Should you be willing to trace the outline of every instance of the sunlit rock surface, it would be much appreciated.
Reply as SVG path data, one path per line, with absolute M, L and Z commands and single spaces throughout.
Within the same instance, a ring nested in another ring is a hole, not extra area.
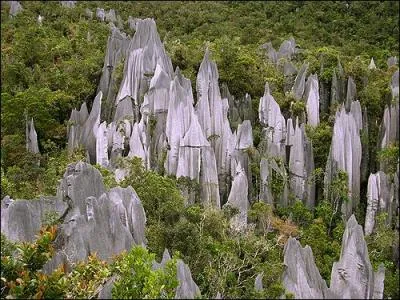
M 285 246 L 284 251 L 284 262 L 285 270 L 283 274 L 283 283 L 287 291 L 294 294 L 295 299 L 321 299 L 328 298 L 328 289 L 325 280 L 323 280 L 315 263 L 312 250 L 308 245 L 303 248 L 297 240 L 291 237 L 290 237 Z
M 303 96 L 305 89 L 305 85 L 306 75 L 308 68 L 308 63 L 304 63 L 298 73 L 295 80 L 294 84 L 292 88 L 292 92 L 296 100 L 300 100 Z
M 2 201 L 1 214 L 2 232 L 10 239 L 16 241 L 33 241 L 38 233 L 48 213 L 54 213 L 61 221 L 54 244 L 56 253 L 42 269 L 46 272 L 50 272 L 61 264 L 65 264 L 68 269 L 76 262 L 86 260 L 89 255 L 96 252 L 100 259 L 107 260 L 124 250 L 129 250 L 133 244 L 146 245 L 145 230 L 146 216 L 140 200 L 134 190 L 130 187 L 125 188 L 117 187 L 105 192 L 102 178 L 98 170 L 86 163 L 80 162 L 69 165 L 60 184 L 57 197 L 50 197 L 33 200 L 21 200 L 13 201 L 7 197 Z
M 8 1 L 10 8 L 9 13 L 11 17 L 15 17 L 19 12 L 23 11 L 23 8 L 19 1 Z
M 1 231 L 10 241 L 26 241 L 33 242 L 38 234 L 43 222 L 50 213 L 56 213 L 59 217 L 64 213 L 67 208 L 67 204 L 64 202 L 53 197 L 40 197 L 39 199 L 29 200 L 12 200 L 9 196 L 5 196 L 1 202 Z
M 373 70 L 376 69 L 376 66 L 373 58 L 371 58 L 370 63 L 368 67 L 369 70 Z
M 299 126 L 298 120 L 294 131 L 293 142 L 290 152 L 289 164 L 290 182 L 291 190 L 296 197 L 297 198 L 305 202 L 306 205 L 311 208 L 314 207 L 315 197 L 315 187 L 309 178 L 314 170 L 314 165 L 312 147 L 305 134 L 304 125 Z
M 375 218 L 378 212 L 388 212 L 391 216 L 392 210 L 392 205 L 390 197 L 390 186 L 389 179 L 385 173 L 381 171 L 374 174 L 370 174 L 368 181 L 367 198 L 367 209 L 365 219 L 365 235 L 370 235 L 374 228 L 375 222 Z
M 74 8 L 76 4 L 77 1 L 60 1 L 60 4 L 64 7 L 70 8 Z
M 339 170 L 342 170 L 346 172 L 348 176 L 348 185 L 350 201 L 342 203 L 342 212 L 348 219 L 359 202 L 360 192 L 360 170 L 362 151 L 360 137 L 360 130 L 362 126 L 362 119 L 361 112 L 359 108 L 359 104 L 352 105 L 353 110 L 347 113 L 343 105 L 336 113 L 331 146 L 326 169 L 325 179 L 326 197 L 329 198 L 329 188 L 330 184 Z
M 79 144 L 83 145 L 86 150 L 88 151 L 91 164 L 92 163 L 96 163 L 96 141 L 95 130 L 99 127 L 100 123 L 101 104 L 103 95 L 101 91 L 100 91 L 94 100 L 91 111 L 87 119 L 82 127 Z
M 345 231 L 343 235 L 341 253 L 339 261 L 333 264 L 331 278 L 330 289 L 339 299 L 371 299 L 375 297 L 382 298 L 383 292 L 383 288 L 384 270 L 381 265 L 378 275 L 374 273 L 372 266 L 370 262 L 367 248 L 362 228 L 357 222 L 353 214 L 347 222 Z
M 35 154 L 39 153 L 37 134 L 34 126 L 33 117 L 29 123 L 27 120 L 26 125 L 26 150 L 32 153 L 36 153 Z
M 296 299 L 383 299 L 384 275 L 385 269 L 383 264 L 380 265 L 378 271 L 374 272 L 368 256 L 368 252 L 362 228 L 357 222 L 353 214 L 347 222 L 345 231 L 343 235 L 340 261 L 333 263 L 329 289 L 323 280 L 315 263 L 311 248 L 307 245 L 303 249 L 298 241 L 290 237 L 285 246 L 284 253 L 284 260 L 285 270 L 283 274 L 283 283 L 287 292 L 293 293 Z
M 306 100 L 307 122 L 307 124 L 312 125 L 310 126 L 316 127 L 319 123 L 320 122 L 319 115 L 319 105 L 320 101 L 319 92 L 319 87 L 317 74 L 313 74 L 315 75 L 310 75 L 307 81 L 306 88 L 305 96 Z
M 234 177 L 231 190 L 228 198 L 228 202 L 224 206 L 230 206 L 239 210 L 238 214 L 233 217 L 231 221 L 231 226 L 234 230 L 239 231 L 244 230 L 247 226 L 247 219 L 248 201 L 247 196 L 248 184 L 247 177 L 239 162 L 236 169 L 236 173 Z
M 101 115 L 103 120 L 110 121 L 115 111 L 114 103 L 117 92 L 116 85 L 119 84 L 118 79 L 121 75 L 123 65 L 122 64 L 123 60 L 126 58 L 129 41 L 124 33 L 114 26 L 112 26 L 110 35 L 108 38 L 105 58 L 99 85 L 97 92 L 102 91 L 104 98 L 104 103 L 102 113 Z

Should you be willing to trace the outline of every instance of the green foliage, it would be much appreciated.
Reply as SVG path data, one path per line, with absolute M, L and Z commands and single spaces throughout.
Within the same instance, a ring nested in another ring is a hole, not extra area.
M 105 261 L 101 261 L 96 255 L 92 255 L 88 257 L 87 262 L 82 262 L 78 263 L 65 279 L 66 279 L 66 297 L 70 299 L 89 299 L 94 297 L 97 290 L 100 285 L 104 283 L 107 278 L 111 275 L 111 268 Z
M 177 274 L 176 259 L 172 259 L 166 263 L 165 268 L 160 268 L 153 271 L 152 266 L 156 255 L 150 253 L 144 248 L 140 246 L 136 246 L 131 249 L 129 253 L 120 260 L 117 261 L 113 267 L 120 278 L 116 281 L 112 290 L 112 297 L 118 299 L 163 298 L 173 298 L 175 295 L 175 290 L 178 285 Z
M 376 224 L 375 231 L 370 235 L 366 237 L 367 247 L 368 247 L 369 257 L 374 268 L 376 270 L 381 263 L 383 263 L 385 267 L 384 297 L 385 298 L 390 298 L 395 299 L 399 298 L 399 290 L 398 286 L 399 278 L 399 270 L 396 266 L 397 262 L 393 260 L 393 253 L 398 247 L 398 242 L 396 243 L 399 239 L 399 232 L 391 228 L 386 225 L 387 215 L 386 213 L 380 213 L 376 218 Z
M 320 168 L 324 170 L 327 160 L 330 148 L 332 137 L 332 127 L 325 122 L 321 122 L 317 127 L 313 127 L 306 124 L 306 133 L 307 137 L 311 140 L 313 148 L 314 161 L 315 169 Z
M 123 187 L 132 186 L 137 193 L 144 207 L 148 220 L 148 224 L 156 223 L 161 221 L 171 225 L 178 220 L 181 212 L 183 209 L 183 199 L 179 191 L 176 186 L 176 183 L 172 178 L 164 177 L 152 171 L 148 171 L 144 169 L 141 159 L 137 157 L 133 157 L 132 159 L 128 159 L 123 162 L 124 166 L 128 168 L 129 173 L 120 184 Z
M 57 282 L 60 276 L 56 273 L 49 276 L 43 275 L 40 270 L 46 262 L 50 259 L 54 252 L 52 245 L 56 235 L 56 226 L 48 226 L 41 230 L 37 240 L 33 243 L 24 242 L 15 244 L 11 243 L 2 235 L 1 270 L 1 290 L 2 296 L 9 295 L 19 298 L 41 297 L 43 295 L 50 295 L 58 297 L 63 296 L 57 285 L 53 285 L 55 280 Z
M 388 173 L 393 174 L 396 172 L 398 163 L 399 163 L 399 147 L 397 142 L 396 144 L 392 144 L 377 152 L 378 161 L 385 166 L 385 171 Z

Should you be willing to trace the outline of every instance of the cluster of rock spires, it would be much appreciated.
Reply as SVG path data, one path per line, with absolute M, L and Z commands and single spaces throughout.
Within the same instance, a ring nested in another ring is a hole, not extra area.
M 104 186 L 102 177 L 99 171 L 89 164 L 81 161 L 69 165 L 59 185 L 56 196 L 30 200 L 14 200 L 7 196 L 1 201 L 1 232 L 12 241 L 33 241 L 45 221 L 51 214 L 55 214 L 61 224 L 58 228 L 57 236 L 54 242 L 56 253 L 43 267 L 44 273 L 50 273 L 62 264 L 69 270 L 78 262 L 87 260 L 88 256 L 96 253 L 100 259 L 108 261 L 115 255 L 129 249 L 134 245 L 146 246 L 145 230 L 146 216 L 140 200 L 132 187 L 122 188 L 118 186 L 107 191 Z M 176 292 L 176 298 L 194 298 L 201 295 L 198 286 L 194 283 L 189 268 L 182 260 L 178 260 L 177 267 L 177 276 L 179 283 Z M 111 284 L 105 284 L 98 298 L 111 298 Z M 160 266 L 155 262 L 154 268 L 162 267 L 170 257 L 167 250 Z
M 347 222 L 345 231 L 343 235 L 341 253 L 339 261 L 333 264 L 329 289 L 326 283 L 322 278 L 315 263 L 312 251 L 309 246 L 302 248 L 299 242 L 293 238 L 289 238 L 284 250 L 284 260 L 285 270 L 283 276 L 283 282 L 286 290 L 294 295 L 296 299 L 383 299 L 384 279 L 385 269 L 383 264 L 380 265 L 378 271 L 374 273 L 369 257 L 362 227 L 358 224 L 353 214 Z
M 368 150 L 360 137 L 362 132 L 367 132 L 366 110 L 362 111 L 357 95 L 354 80 L 346 77 L 340 62 L 334 72 L 329 94 L 315 73 L 307 76 L 308 64 L 304 62 L 299 71 L 291 60 L 299 51 L 293 38 L 283 42 L 277 52 L 269 42 L 261 47 L 266 49 L 269 60 L 283 72 L 285 80 L 285 91 L 292 94 L 294 101 L 305 102 L 306 114 L 295 118 L 284 117 L 266 82 L 264 96 L 260 99 L 258 115 L 262 130 L 259 149 L 253 149 L 252 125 L 255 121 L 251 98 L 248 94 L 240 101 L 231 95 L 226 84 L 220 90 L 218 70 L 207 49 L 201 63 L 196 82 L 197 101 L 194 101 L 191 81 L 183 76 L 179 69 L 174 70 L 158 34 L 154 20 L 128 18 L 129 27 L 136 31 L 132 39 L 121 31 L 123 21 L 112 9 L 107 12 L 98 7 L 95 17 L 103 22 L 110 22 L 111 33 L 109 37 L 100 83 L 90 113 L 85 102 L 79 110 L 73 109 L 68 125 L 68 148 L 70 152 L 81 146 L 87 151 L 88 162 L 101 165 L 113 171 L 118 182 L 122 180 L 128 171 L 118 167 L 117 157 L 140 157 L 145 167 L 179 177 L 186 177 L 200 184 L 200 202 L 218 208 L 226 204 L 235 207 L 240 211 L 231 221 L 232 229 L 243 230 L 247 227 L 247 212 L 250 201 L 257 200 L 273 205 L 288 206 L 290 193 L 311 208 L 315 206 L 315 185 L 311 179 L 314 169 L 312 145 L 305 131 L 305 123 L 315 128 L 320 122 L 319 113 L 337 104 L 331 147 L 326 167 L 325 184 L 326 199 L 331 199 L 330 185 L 340 169 L 348 174 L 349 201 L 342 203 L 341 210 L 348 221 L 343 240 L 341 260 L 333 266 L 330 289 L 323 281 L 314 262 L 311 249 L 302 247 L 293 239 L 289 239 L 285 249 L 285 287 L 299 298 L 359 298 L 382 298 L 384 272 L 382 268 L 374 275 L 369 260 L 362 231 L 352 215 L 360 200 L 360 178 L 368 176 L 365 157 Z M 36 201 L 13 201 L 7 196 L 2 202 L 2 231 L 12 240 L 32 240 L 41 226 L 41 219 L 48 210 L 57 212 L 63 222 L 58 241 L 58 253 L 44 268 L 49 272 L 62 263 L 70 265 L 96 251 L 103 260 L 136 244 L 147 244 L 144 235 L 145 213 L 133 188 L 105 190 L 99 173 L 88 164 L 80 162 L 69 167 L 60 186 L 57 197 L 43 198 Z M 365 235 L 372 234 L 377 212 L 388 212 L 388 224 L 398 208 L 398 168 L 393 180 L 387 174 L 387 167 L 382 162 L 378 172 L 369 176 L 367 196 L 368 204 L 365 223 Z M 378 148 L 384 149 L 399 139 L 399 73 L 397 69 L 391 81 L 392 103 L 385 107 Z M 199 294 L 198 287 L 193 281 L 187 266 L 182 261 L 178 265 L 179 286 L 176 297 L 191 298 Z M 26 145 L 28 152 L 39 153 L 36 131 L 32 120 L 26 124 Z M 260 157 L 260 191 L 253 191 L 251 183 L 252 177 L 250 163 L 254 156 Z M 273 174 L 283 179 L 283 190 L 279 199 L 274 199 L 270 186 Z M 16 1 L 10 1 L 10 15 L 15 16 L 23 7 Z M 196 198 L 192 191 L 183 191 L 188 205 L 194 203 Z M 388 68 L 397 65 L 397 57 L 388 59 Z M 77 1 L 61 1 L 61 5 L 71 8 Z M 256 278 L 256 289 L 262 289 L 262 275 Z M 112 279 L 105 290 L 103 296 L 111 291 Z M 376 67 L 372 58 L 369 69 L 373 71 Z M 86 9 L 87 16 L 92 18 L 94 13 Z

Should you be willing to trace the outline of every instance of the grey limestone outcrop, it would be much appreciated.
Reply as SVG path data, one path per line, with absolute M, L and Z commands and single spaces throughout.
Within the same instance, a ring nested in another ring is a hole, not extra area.
M 377 274 L 375 273 L 370 262 L 366 243 L 365 241 L 362 227 L 358 224 L 354 215 L 352 215 L 347 222 L 345 231 L 343 235 L 341 253 L 339 261 L 333 264 L 330 285 L 331 292 L 341 299 L 381 299 L 383 294 L 383 290 L 384 268 L 382 264 Z
M 61 223 L 58 227 L 57 237 L 54 243 L 56 253 L 46 264 L 43 269 L 46 272 L 50 272 L 64 262 L 69 269 L 75 262 L 86 260 L 89 255 L 96 253 L 102 260 L 109 260 L 114 255 L 124 250 L 128 250 L 135 244 L 146 246 L 145 230 L 146 216 L 140 200 L 132 187 L 123 188 L 119 187 L 106 191 L 99 171 L 87 163 L 80 162 L 69 165 L 60 183 L 57 196 L 30 200 L 19 200 L 13 201 L 8 197 L 3 199 L 1 209 L 1 231 L 12 241 L 33 241 L 38 233 L 48 213 L 56 213 Z
M 348 176 L 348 185 L 350 201 L 342 204 L 342 213 L 348 218 L 349 218 L 353 210 L 358 204 L 360 195 L 360 171 L 362 151 L 360 136 L 360 130 L 362 127 L 362 116 L 360 107 L 358 101 L 351 103 L 351 109 L 349 113 L 347 113 L 343 105 L 336 113 L 331 146 L 327 164 L 324 182 L 325 182 L 325 190 L 327 199 L 329 199 L 329 186 L 338 170 L 341 170 L 346 172 Z
M 320 97 L 319 96 L 319 86 L 317 74 L 313 74 L 308 77 L 306 87 L 305 95 L 306 101 L 307 123 L 312 126 L 314 127 L 318 126 L 319 122 L 320 122 L 319 115 Z
M 34 126 L 33 117 L 30 122 L 26 121 L 26 150 L 32 153 L 36 153 L 35 154 L 39 153 L 39 151 L 37 133 Z
M 9 14 L 11 17 L 15 17 L 16 15 L 22 11 L 23 11 L 23 8 L 19 1 L 8 1 L 8 2 L 10 6 Z
M 303 248 L 297 240 L 291 237 L 290 237 L 287 242 L 284 249 L 284 262 L 285 270 L 283 274 L 283 283 L 287 291 L 294 294 L 295 299 L 324 299 L 328 298 L 328 288 L 325 280 L 323 280 L 315 263 L 312 250 L 308 245 Z
M 322 278 L 315 263 L 311 248 L 307 245 L 303 249 L 298 241 L 290 237 L 285 246 L 284 253 L 284 260 L 285 270 L 283 274 L 283 283 L 287 291 L 294 294 L 295 299 L 383 299 L 384 277 L 384 267 L 382 263 L 377 272 L 374 272 L 368 256 L 368 252 L 362 228 L 357 222 L 353 214 L 347 222 L 345 231 L 343 235 L 341 253 L 339 261 L 333 264 L 329 289 L 326 283 Z
M 374 174 L 370 174 L 368 181 L 367 196 L 367 207 L 365 219 L 365 224 L 364 228 L 365 232 L 365 235 L 370 235 L 373 231 L 375 223 L 375 218 L 378 212 L 387 212 L 390 220 L 391 220 L 392 213 L 393 209 L 392 204 L 393 199 L 390 194 L 391 187 L 390 180 L 386 174 L 380 170 Z

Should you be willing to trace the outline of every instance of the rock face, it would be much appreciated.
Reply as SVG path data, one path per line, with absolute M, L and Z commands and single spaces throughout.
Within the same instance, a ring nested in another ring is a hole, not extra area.
M 239 210 L 239 213 L 232 218 L 231 222 L 231 226 L 234 230 L 241 231 L 247 227 L 247 219 L 248 201 L 247 197 L 248 183 L 244 170 L 239 162 L 236 169 L 236 174 L 233 181 L 231 190 L 228 198 L 228 202 L 224 205 L 228 206 L 229 205 Z
M 105 58 L 99 85 L 97 92 L 102 92 L 104 96 L 104 105 L 101 116 L 103 120 L 110 121 L 112 118 L 115 111 L 115 100 L 118 90 L 114 87 L 119 84 L 118 79 L 121 75 L 122 68 L 122 64 L 126 57 L 129 41 L 124 33 L 114 26 L 111 26 L 111 34 L 108 38 Z M 105 15 L 103 10 L 104 17 L 105 19 Z
M 372 57 L 370 63 L 368 67 L 369 70 L 373 70 L 376 69 L 376 66 L 373 58 Z
M 10 5 L 10 8 L 9 13 L 11 17 L 15 17 L 18 13 L 22 11 L 23 9 L 19 1 L 8 1 Z
M 96 163 L 96 137 L 95 133 L 100 124 L 101 102 L 103 95 L 101 91 L 100 91 L 94 100 L 93 104 L 92 109 L 82 128 L 78 144 L 83 145 L 88 152 L 91 163 Z
M 382 265 L 377 274 L 374 274 L 372 266 L 370 262 L 362 228 L 357 222 L 353 214 L 347 222 L 345 231 L 342 240 L 342 248 L 339 262 L 334 262 L 332 270 L 330 290 L 341 299 L 371 299 L 375 296 L 382 297 L 383 289 L 384 270 Z
M 64 262 L 69 268 L 74 263 L 84 260 L 91 254 L 96 252 L 102 260 L 111 259 L 112 255 L 117 254 L 124 250 L 129 250 L 133 244 L 146 245 L 145 232 L 146 219 L 143 207 L 136 193 L 131 187 L 125 188 L 116 187 L 107 192 L 104 189 L 102 178 L 98 170 L 86 163 L 80 162 L 69 165 L 60 184 L 57 197 L 44 198 L 29 201 L 23 200 L 12 201 L 8 198 L 3 199 L 1 210 L 1 228 L 6 237 L 15 241 L 33 241 L 41 226 L 44 218 L 48 212 L 56 213 L 62 222 L 55 243 L 56 253 L 53 257 L 44 267 L 44 272 L 50 272 Z
M 320 122 L 319 117 L 319 105 L 320 101 L 319 92 L 319 87 L 317 74 L 313 74 L 315 75 L 310 75 L 307 81 L 305 96 L 306 100 L 307 122 L 310 126 L 316 127 L 319 123 Z
M 343 105 L 336 113 L 331 146 L 326 169 L 325 179 L 324 180 L 326 189 L 326 198 L 329 199 L 329 186 L 338 170 L 342 170 L 346 172 L 348 176 L 348 185 L 350 201 L 342 204 L 342 213 L 348 218 L 349 218 L 353 210 L 358 204 L 360 195 L 360 168 L 362 152 L 360 137 L 360 130 L 362 127 L 362 118 L 361 109 L 358 101 L 351 103 L 351 109 L 349 113 L 346 112 Z
M 27 120 L 26 125 L 26 150 L 33 153 L 39 153 L 37 134 L 34 126 L 33 117 L 29 123 Z
M 392 97 L 395 101 L 397 100 L 398 102 L 399 98 L 399 70 L 398 70 L 393 74 L 391 82 Z
M 200 297 L 201 295 L 200 291 L 196 283 L 193 281 L 191 273 L 189 268 L 183 261 L 179 259 L 177 263 L 177 275 L 179 283 L 179 284 L 176 290 L 175 299 L 193 299 L 197 297 Z
M 139 109 L 143 98 L 149 87 L 150 81 L 156 69 L 158 63 L 163 70 L 171 79 L 173 74 L 172 64 L 170 59 L 166 53 L 163 45 L 157 32 L 156 25 L 153 19 L 136 20 L 136 32 L 129 44 L 128 50 L 127 60 L 124 67 L 123 78 L 115 102 L 116 105 L 127 96 L 134 101 L 135 115 L 135 119 L 139 120 Z
M 264 96 L 260 99 L 259 110 L 259 119 L 262 126 L 268 128 L 264 132 L 268 141 L 268 147 L 267 152 L 270 156 L 274 156 L 285 157 L 286 124 L 285 119 L 282 114 L 279 106 L 275 99 L 271 96 L 268 83 L 266 83 L 265 88 Z
M 311 180 L 308 180 L 314 170 L 314 162 L 311 142 L 306 137 L 304 126 L 299 127 L 297 120 L 293 138 L 293 145 L 290 151 L 289 165 L 290 179 L 290 184 L 291 190 L 297 198 L 303 201 L 310 208 L 314 207 L 315 201 L 315 187 Z
M 12 241 L 27 241 L 31 242 L 35 240 L 35 236 L 38 234 L 40 229 L 47 214 L 56 213 L 60 216 L 64 213 L 67 208 L 66 203 L 53 197 L 41 197 L 40 199 L 30 200 L 18 200 L 14 201 L 7 196 L 1 201 L 1 231 L 6 237 Z
M 333 263 L 331 278 L 331 285 L 328 289 L 325 282 L 322 278 L 315 264 L 311 248 L 308 246 L 302 248 L 299 242 L 292 238 L 287 241 L 284 251 L 284 260 L 285 270 L 283 274 L 283 282 L 285 287 L 288 292 L 293 293 L 296 299 L 382 299 L 383 295 L 384 281 L 384 268 L 383 263 L 379 268 L 378 272 L 374 273 L 370 262 L 362 228 L 357 222 L 353 214 L 347 222 L 345 231 L 342 240 L 342 248 L 339 262 Z
M 64 7 L 71 8 L 75 7 L 77 1 L 60 1 L 60 4 Z
M 380 135 L 381 139 L 380 144 L 380 149 L 384 149 L 391 144 L 399 140 L 399 106 L 398 102 L 385 107 L 382 124 L 380 130 Z
M 292 92 L 296 100 L 300 100 L 302 97 L 305 90 L 305 83 L 306 75 L 308 68 L 308 63 L 304 63 L 301 68 L 296 77 L 295 82 L 292 88 Z
M 285 270 L 283 274 L 283 283 L 287 291 L 294 294 L 295 299 L 324 299 L 329 298 L 328 289 L 325 280 L 323 280 L 315 263 L 312 250 L 308 245 L 306 247 L 302 248 L 299 242 L 295 238 L 290 237 L 287 242 L 284 249 L 284 260 Z

